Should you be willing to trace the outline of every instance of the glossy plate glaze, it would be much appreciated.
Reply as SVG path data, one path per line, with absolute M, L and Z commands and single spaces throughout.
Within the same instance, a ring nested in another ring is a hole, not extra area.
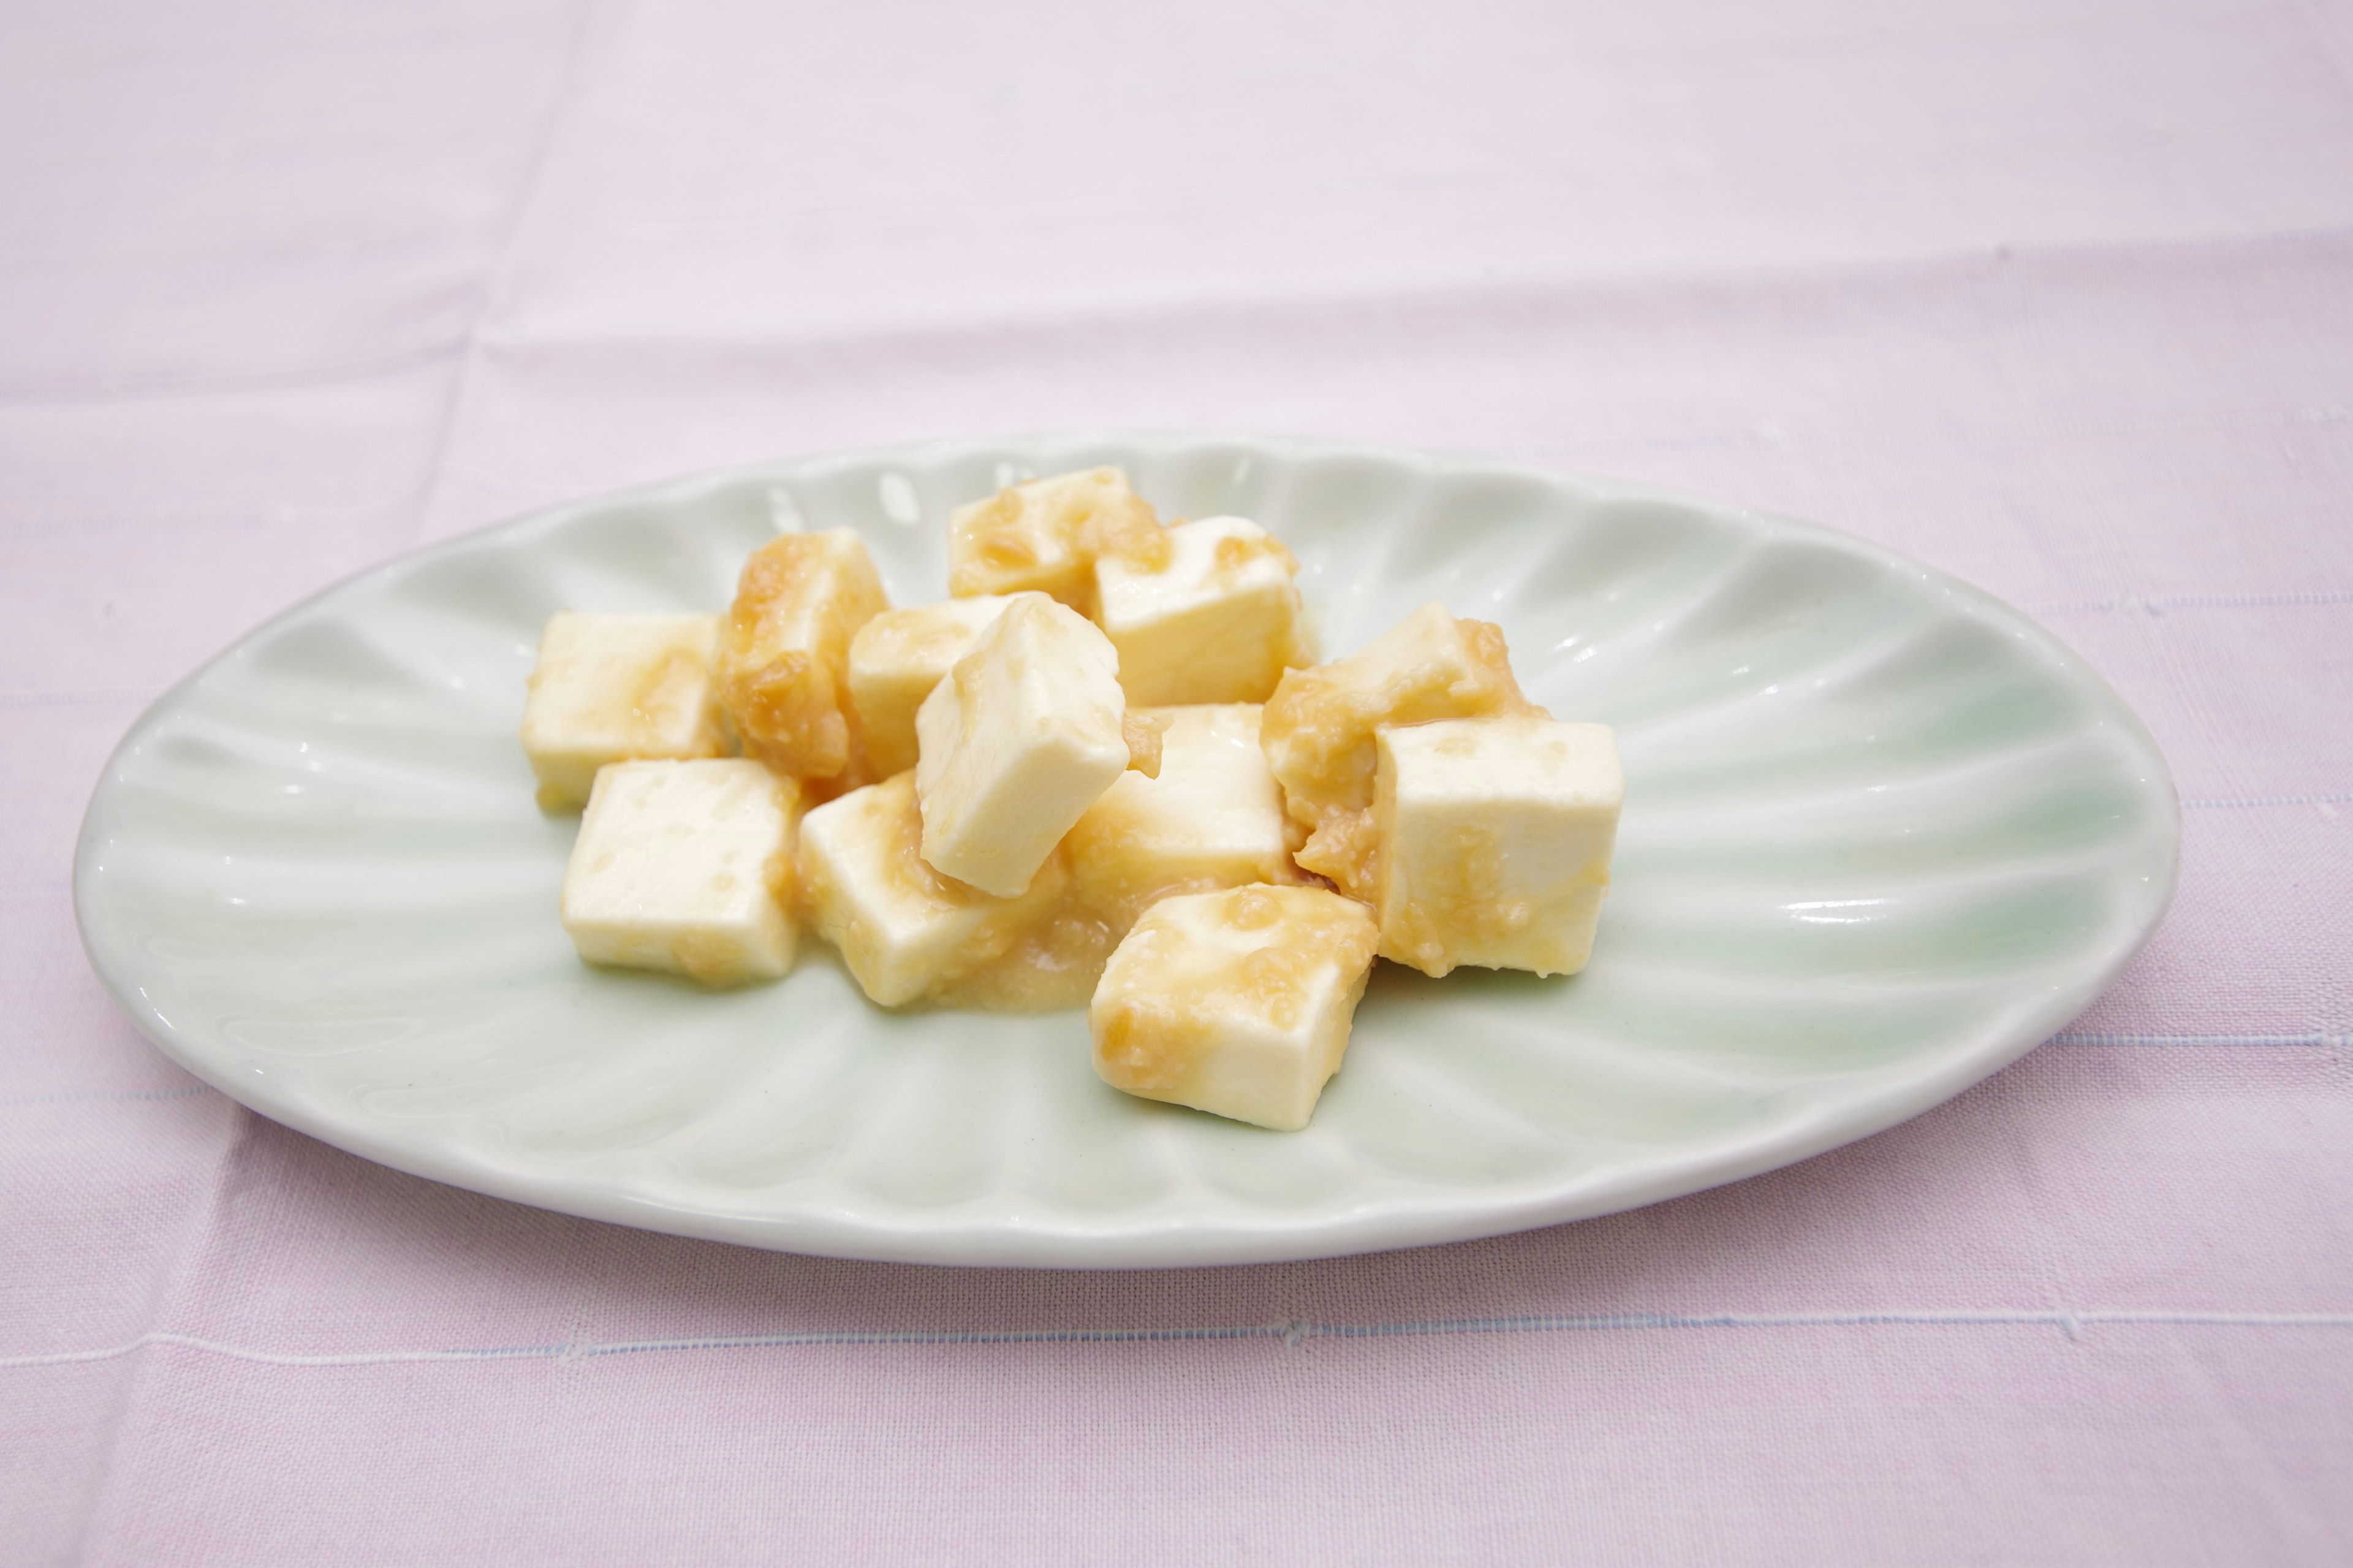
M 1779 1166 L 1909 1118 L 2016 1058 L 2084 1007 L 2153 931 L 2174 882 L 2179 811 L 2164 763 L 2142 726 L 2096 675 L 2021 614 L 1936 572 L 1815 526 L 1609 483 L 1377 448 L 1232 437 L 1082 437 L 913 447 L 766 467 L 654 488 L 527 518 L 391 563 L 280 616 L 165 696 L 130 731 L 90 804 L 76 863 L 76 905 L 97 972 L 156 1044 L 202 1079 L 272 1119 L 399 1169 L 550 1209 L 758 1247 L 934 1263 L 1125 1267 L 1290 1259 L 1482 1236 L 1630 1207 Z M 1116 1094 L 1092 1075 L 1082 1015 L 882 1014 L 816 941 L 785 983 L 726 994 L 579 964 L 554 915 L 574 818 L 542 816 L 515 734 L 538 630 L 551 612 L 719 608 L 746 552 L 782 528 L 857 527 L 902 605 L 943 594 L 947 511 L 1016 478 L 1098 463 L 1123 464 L 1165 516 L 1245 513 L 1290 544 L 1326 653 L 1348 652 L 1428 599 L 1504 626 L 1527 692 L 1558 716 L 1617 725 L 1630 780 L 1614 880 L 1591 967 L 1570 980 L 1465 970 L 1441 982 L 1380 965 L 1345 1061 L 1306 1132 L 1282 1135 Z

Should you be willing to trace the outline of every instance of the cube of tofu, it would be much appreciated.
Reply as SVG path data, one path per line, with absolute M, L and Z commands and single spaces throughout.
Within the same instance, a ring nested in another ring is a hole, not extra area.
M 884 1007 L 946 996 L 1007 954 L 1054 916 L 1070 882 L 1060 857 L 1049 859 L 1018 899 L 999 899 L 935 873 L 917 853 L 922 832 L 913 773 L 902 773 L 811 809 L 802 825 L 797 855 L 805 893 L 815 928 L 835 944 L 868 997 Z
M 869 768 L 878 776 L 887 777 L 914 766 L 919 752 L 914 717 L 923 701 L 1010 600 L 1005 595 L 978 595 L 878 614 L 859 629 L 849 647 L 848 682 L 857 726 L 862 734 Z
M 847 528 L 826 532 L 781 535 L 753 553 L 743 571 L 736 597 L 722 624 L 717 671 L 720 699 L 735 728 L 744 752 L 804 782 L 821 798 L 871 778 L 849 703 L 846 670 L 851 637 L 869 619 L 889 606 L 879 576 L 861 539 Z
M 791 840 L 800 800 L 797 785 L 753 760 L 624 762 L 598 773 L 568 865 L 561 896 L 562 921 L 583 958 L 594 963 L 679 972 L 710 986 L 729 985 L 782 976 L 794 954 Z
M 1369 900 L 1374 895 L 1369 862 L 1373 848 L 1372 812 L 1376 766 L 1375 733 L 1379 727 L 1505 713 L 1543 715 L 1544 710 L 1524 699 L 1512 672 L 1502 629 L 1489 623 L 1452 617 L 1440 604 L 1426 605 L 1355 655 L 1330 664 L 1287 672 L 1263 711 L 1262 742 L 1292 816 L 1310 833 L 1295 858 L 1301 867 L 1329 878 L 1347 894 Z
M 1124 932 L 1145 909 L 1163 897 L 1260 883 L 1295 883 L 1302 880 L 1290 863 L 1291 844 L 1281 796 L 1259 743 L 1260 709 L 1251 703 L 1129 710 L 1131 716 L 1165 721 L 1157 777 L 1124 773 L 1083 815 L 1063 842 L 1082 897 L 1116 930 Z
M 1614 734 L 1609 726 L 1517 715 L 1440 721 L 1379 732 L 1375 809 L 1377 898 L 1381 954 L 1439 977 L 1461 964 L 1568 974 L 1585 967 L 1590 953 L 1623 799 L 1624 781 Z
M 1134 559 L 1113 555 L 1097 560 L 1098 620 L 1119 654 L 1121 681 L 1131 704 L 1261 703 L 1271 694 L 1286 669 L 1313 662 L 1302 627 L 1300 595 L 1293 581 L 1299 564 L 1281 543 L 1255 523 L 1239 517 L 1211 517 L 1168 527 L 1166 558 L 1156 569 Z
M 1087 616 L 1094 613 L 1096 563 L 1104 554 L 1133 554 L 1148 563 L 1162 559 L 1166 545 L 1155 512 L 1133 490 L 1124 471 L 1114 467 L 1100 467 L 1017 484 L 988 499 L 955 510 L 949 524 L 950 593 L 956 596 L 1041 591 Z
M 1339 1068 L 1376 950 L 1375 921 L 1361 904 L 1319 888 L 1253 886 L 1227 891 L 1171 897 L 1153 906 L 1113 952 L 1089 1007 L 1096 1070 L 1106 1082 L 1133 1095 L 1185 1105 L 1279 1131 L 1306 1127 L 1324 1085 Z
M 1075 822 L 1129 765 L 1115 654 L 1098 627 L 1042 594 L 1024 594 L 1005 608 L 918 710 L 919 760 L 913 776 L 923 820 L 922 858 L 936 870 L 1002 899 L 1019 896 Z
M 599 615 L 565 612 L 554 616 L 545 626 L 530 681 L 520 736 L 539 785 L 538 801 L 546 810 L 578 810 L 588 800 L 597 770 L 609 763 L 635 758 L 687 759 L 722 756 L 727 748 L 713 688 L 712 661 L 717 640 L 717 618 L 708 615 L 622 614 Z

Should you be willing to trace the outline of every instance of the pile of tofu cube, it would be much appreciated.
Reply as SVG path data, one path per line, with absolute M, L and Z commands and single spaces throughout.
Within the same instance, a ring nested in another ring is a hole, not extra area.
M 718 987 L 783 976 L 804 924 L 830 942 L 872 1002 L 1039 1010 L 1087 1005 L 1097 1073 L 1114 1088 L 1281 1131 L 1304 1128 L 1342 1054 L 1377 955 L 1439 977 L 1463 964 L 1565 974 L 1588 963 L 1624 795 L 1616 742 L 1606 725 L 1556 721 L 1520 693 L 1500 629 L 1428 604 L 1351 657 L 1316 665 L 1288 550 L 1251 521 L 1228 516 L 1164 524 L 1118 468 L 1101 468 L 1018 484 L 953 513 L 948 599 L 894 610 L 856 531 L 785 533 L 753 553 L 724 615 L 556 615 L 544 630 L 522 730 L 544 809 L 585 811 L 562 890 L 562 922 L 588 963 L 673 972 Z

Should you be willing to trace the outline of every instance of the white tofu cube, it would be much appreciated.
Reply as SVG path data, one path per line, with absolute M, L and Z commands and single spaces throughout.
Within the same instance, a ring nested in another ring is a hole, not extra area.
M 539 785 L 539 803 L 547 810 L 578 810 L 588 799 L 597 771 L 608 763 L 637 758 L 685 759 L 721 756 L 728 750 L 713 689 L 712 661 L 717 639 L 717 617 L 708 615 L 624 614 L 596 615 L 565 612 L 552 616 L 543 635 L 526 700 L 520 736 Z
M 1083 614 L 1092 615 L 1095 602 L 1095 563 L 1102 555 L 1133 553 L 1155 560 L 1165 548 L 1156 514 L 1133 489 L 1124 471 L 1113 467 L 1101 467 L 1029 481 L 1006 489 L 994 497 L 956 509 L 950 517 L 950 592 L 956 596 L 1041 591 Z
M 1503 713 L 1544 714 L 1521 694 L 1511 669 L 1503 631 L 1493 624 L 1454 617 L 1437 603 L 1426 605 L 1355 655 L 1325 665 L 1287 672 L 1265 706 L 1261 740 L 1293 818 L 1311 832 L 1295 858 L 1301 867 L 1328 878 L 1351 896 L 1370 900 L 1377 730 L 1381 727 Z
M 1124 773 L 1083 815 L 1063 842 L 1082 894 L 1115 931 L 1124 931 L 1145 907 L 1164 897 L 1246 885 L 1301 881 L 1290 860 L 1291 841 L 1280 795 L 1259 742 L 1260 709 L 1251 703 L 1129 710 L 1131 717 L 1165 720 L 1157 776 Z
M 746 753 L 805 782 L 821 798 L 872 778 L 850 710 L 846 671 L 851 637 L 866 622 L 889 605 L 871 558 L 856 532 L 847 528 L 826 532 L 780 535 L 753 553 L 744 568 L 735 599 L 722 623 L 717 670 L 720 697 Z
M 920 705 L 1010 600 L 1003 595 L 979 595 L 878 614 L 859 629 L 849 647 L 848 686 L 871 773 L 886 778 L 915 765 L 918 754 L 915 716 Z
M 1018 899 L 998 899 L 934 872 L 918 855 L 922 828 L 912 773 L 849 793 L 808 812 L 799 833 L 798 863 L 813 925 L 836 946 L 869 998 L 883 1006 L 946 998 L 971 985 L 1053 918 L 1070 882 L 1060 856 L 1048 860 Z
M 1110 1085 L 1140 1097 L 1181 1104 L 1280 1131 L 1306 1127 L 1324 1085 L 1339 1068 L 1376 949 L 1376 924 L 1362 904 L 1320 889 L 1254 886 L 1227 891 L 1171 897 L 1153 906 L 1112 955 L 1089 1011 L 1097 1072 Z
M 566 871 L 562 892 L 562 921 L 583 958 L 592 963 L 681 973 L 707 985 L 727 985 L 782 976 L 790 966 L 796 943 L 792 921 L 792 832 L 800 800 L 797 785 L 754 760 L 619 763 L 599 772 Z
M 923 820 L 922 856 L 932 868 L 1000 898 L 1018 897 L 1075 822 L 1129 765 L 1115 654 L 1098 627 L 1042 594 L 1024 594 L 1005 608 L 918 710 L 919 759 L 913 776 Z
M 1279 542 L 1251 521 L 1237 517 L 1211 517 L 1166 528 L 1166 559 L 1156 567 L 1130 558 L 1107 555 L 1095 563 L 1099 597 L 1096 617 L 1119 654 L 1121 682 L 1132 704 L 1263 703 L 1286 670 L 1313 661 L 1303 633 L 1295 561 Z
M 1590 954 L 1623 800 L 1624 780 L 1614 733 L 1606 724 L 1561 722 L 1535 716 L 1497 716 L 1384 730 L 1379 735 L 1375 812 L 1380 954 L 1440 977 L 1460 964 L 1567 974 L 1583 969 Z

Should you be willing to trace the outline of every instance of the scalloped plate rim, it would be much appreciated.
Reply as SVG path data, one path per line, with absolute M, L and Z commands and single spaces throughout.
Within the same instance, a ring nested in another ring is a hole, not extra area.
M 409 549 L 356 570 L 254 626 L 149 702 L 107 756 L 77 836 L 71 888 L 78 932 L 101 985 L 146 1037 L 174 1063 L 233 1101 L 325 1143 L 409 1174 L 553 1212 L 670 1234 L 767 1249 L 880 1262 L 1092 1269 L 1221 1266 L 1304 1260 L 1478 1239 L 1625 1211 L 1778 1170 L 1894 1127 L 1948 1100 L 2023 1057 L 2095 999 L 2159 929 L 2179 883 L 2179 798 L 2162 753 L 2138 716 L 2087 662 L 2025 613 L 1948 572 L 1829 526 L 1678 489 L 1509 460 L 1376 442 L 1200 430 L 1101 428 L 934 439 L 831 451 L 688 472 L 546 506 Z M 1501 476 L 1621 500 L 1688 507 L 1829 546 L 1907 575 L 1958 610 L 2020 634 L 2044 669 L 2121 724 L 2153 772 L 2141 784 L 2165 797 L 2163 873 L 2135 929 L 2065 986 L 1987 1025 L 1968 1043 L 1841 1105 L 1815 1105 L 1794 1121 L 1691 1143 L 1683 1152 L 1647 1163 L 1632 1180 L 1619 1172 L 1483 1203 L 1387 1198 L 1310 1226 L 1271 1221 L 1189 1226 L 1182 1216 L 1110 1230 L 1086 1224 L 955 1224 L 950 1207 L 936 1223 L 900 1226 L 834 1217 L 821 1209 L 756 1216 L 728 1208 L 683 1206 L 604 1182 L 576 1180 L 553 1163 L 518 1171 L 412 1126 L 406 1137 L 385 1135 L 390 1122 L 326 1116 L 269 1081 L 237 1077 L 127 984 L 132 960 L 93 926 L 98 833 L 106 795 L 123 759 L 189 695 L 266 637 L 369 586 L 485 544 L 525 542 L 608 507 L 670 501 L 745 482 L 812 479 L 834 469 L 978 458 L 1025 448 L 1114 443 L 1243 447 L 1286 461 L 1356 458 L 1400 464 L 1423 472 Z

